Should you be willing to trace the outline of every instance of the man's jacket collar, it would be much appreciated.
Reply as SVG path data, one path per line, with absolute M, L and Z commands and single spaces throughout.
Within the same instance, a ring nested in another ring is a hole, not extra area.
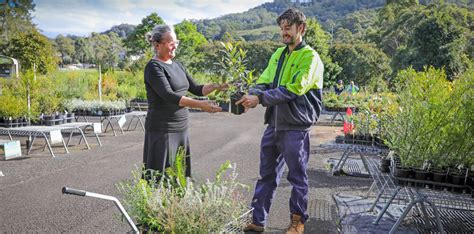
M 305 45 L 306 47 L 306 44 L 304 40 L 302 40 L 294 49 L 293 51 L 296 51 L 302 49 Z M 285 54 L 288 53 L 289 50 L 287 45 L 284 51 Z

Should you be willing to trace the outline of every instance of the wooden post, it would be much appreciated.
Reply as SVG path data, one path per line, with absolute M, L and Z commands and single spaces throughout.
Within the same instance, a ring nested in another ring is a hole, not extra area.
M 102 90 L 101 85 L 102 81 L 101 70 L 101 66 L 99 63 L 99 78 L 98 87 L 99 101 L 102 102 Z

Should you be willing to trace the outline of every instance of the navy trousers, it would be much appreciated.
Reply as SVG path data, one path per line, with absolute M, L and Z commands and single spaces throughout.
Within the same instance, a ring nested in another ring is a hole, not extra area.
M 261 226 L 265 226 L 272 201 L 284 170 L 285 162 L 288 167 L 288 174 L 287 178 L 292 186 L 292 190 L 289 205 L 291 214 L 296 214 L 301 216 L 304 223 L 308 218 L 307 206 L 308 204 L 308 180 L 306 172 L 310 148 L 310 138 L 309 131 L 294 130 L 284 131 L 277 131 L 272 127 L 269 126 L 265 131 L 261 142 L 260 165 L 259 171 L 260 177 L 256 184 L 255 192 L 251 205 L 254 209 L 253 214 L 253 223 Z

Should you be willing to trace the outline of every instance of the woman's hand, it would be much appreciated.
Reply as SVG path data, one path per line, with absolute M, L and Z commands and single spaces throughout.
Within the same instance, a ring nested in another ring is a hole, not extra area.
M 214 113 L 222 111 L 222 108 L 218 106 L 214 105 L 207 101 L 201 101 L 202 108 L 201 106 L 202 111 L 204 111 L 210 113 Z
M 204 96 L 206 96 L 210 93 L 216 90 L 218 91 L 216 92 L 224 91 L 228 89 L 229 87 L 230 86 L 226 83 L 222 84 L 207 84 L 203 86 L 203 88 L 202 92 Z
M 229 84 L 225 83 L 221 84 L 215 84 L 212 86 L 216 89 L 214 90 L 223 91 L 224 91 L 228 89 L 229 88 Z

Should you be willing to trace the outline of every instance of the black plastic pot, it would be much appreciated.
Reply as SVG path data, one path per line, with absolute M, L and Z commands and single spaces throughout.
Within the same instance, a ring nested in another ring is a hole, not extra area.
M 7 128 L 11 128 L 12 126 L 12 120 L 10 119 L 5 119 L 4 122 L 4 126 Z
M 230 104 L 227 102 L 218 102 L 218 106 L 222 108 L 222 112 L 229 112 L 230 106 L 229 108 Z
M 398 167 L 397 165 L 396 169 L 395 174 L 396 177 L 405 178 L 410 178 L 412 171 L 410 168 L 402 167 Z
M 238 115 L 243 114 L 245 111 L 245 109 L 243 105 L 241 104 L 236 105 L 236 102 L 240 100 L 245 94 L 245 93 L 238 91 L 240 92 L 233 93 L 230 97 L 230 109 L 231 113 Z
M 459 185 L 465 185 L 465 174 L 462 173 L 452 172 L 449 175 L 450 181 L 452 184 Z
M 390 171 L 390 159 L 385 157 L 382 157 L 380 163 L 380 168 L 381 172 L 385 173 L 389 173 Z
M 22 123 L 22 126 L 28 126 L 28 119 L 27 118 L 23 118 L 21 119 Z
M 336 136 L 335 141 L 336 143 L 343 144 L 345 139 L 344 140 L 344 136 L 338 135 L 340 136 Z
M 426 181 L 427 180 L 429 176 L 429 172 L 427 170 L 419 169 L 415 169 L 413 170 L 414 174 L 414 179 L 418 180 L 418 182 L 416 182 L 416 186 L 421 187 L 425 187 L 425 185 L 424 181 Z
M 471 170 L 471 172 L 469 172 L 466 183 L 467 186 L 474 187 L 474 174 Z
M 47 126 L 52 126 L 54 125 L 53 118 L 55 117 L 51 116 L 44 116 L 44 124 Z
M 58 125 L 62 124 L 64 119 L 63 114 L 57 114 L 55 117 L 53 126 L 54 125 Z
M 74 121 L 75 117 L 75 113 L 68 113 L 67 116 L 67 123 L 70 123 Z
M 431 172 L 432 178 L 431 176 L 432 181 L 442 183 L 446 182 L 447 172 L 442 170 L 432 170 Z

